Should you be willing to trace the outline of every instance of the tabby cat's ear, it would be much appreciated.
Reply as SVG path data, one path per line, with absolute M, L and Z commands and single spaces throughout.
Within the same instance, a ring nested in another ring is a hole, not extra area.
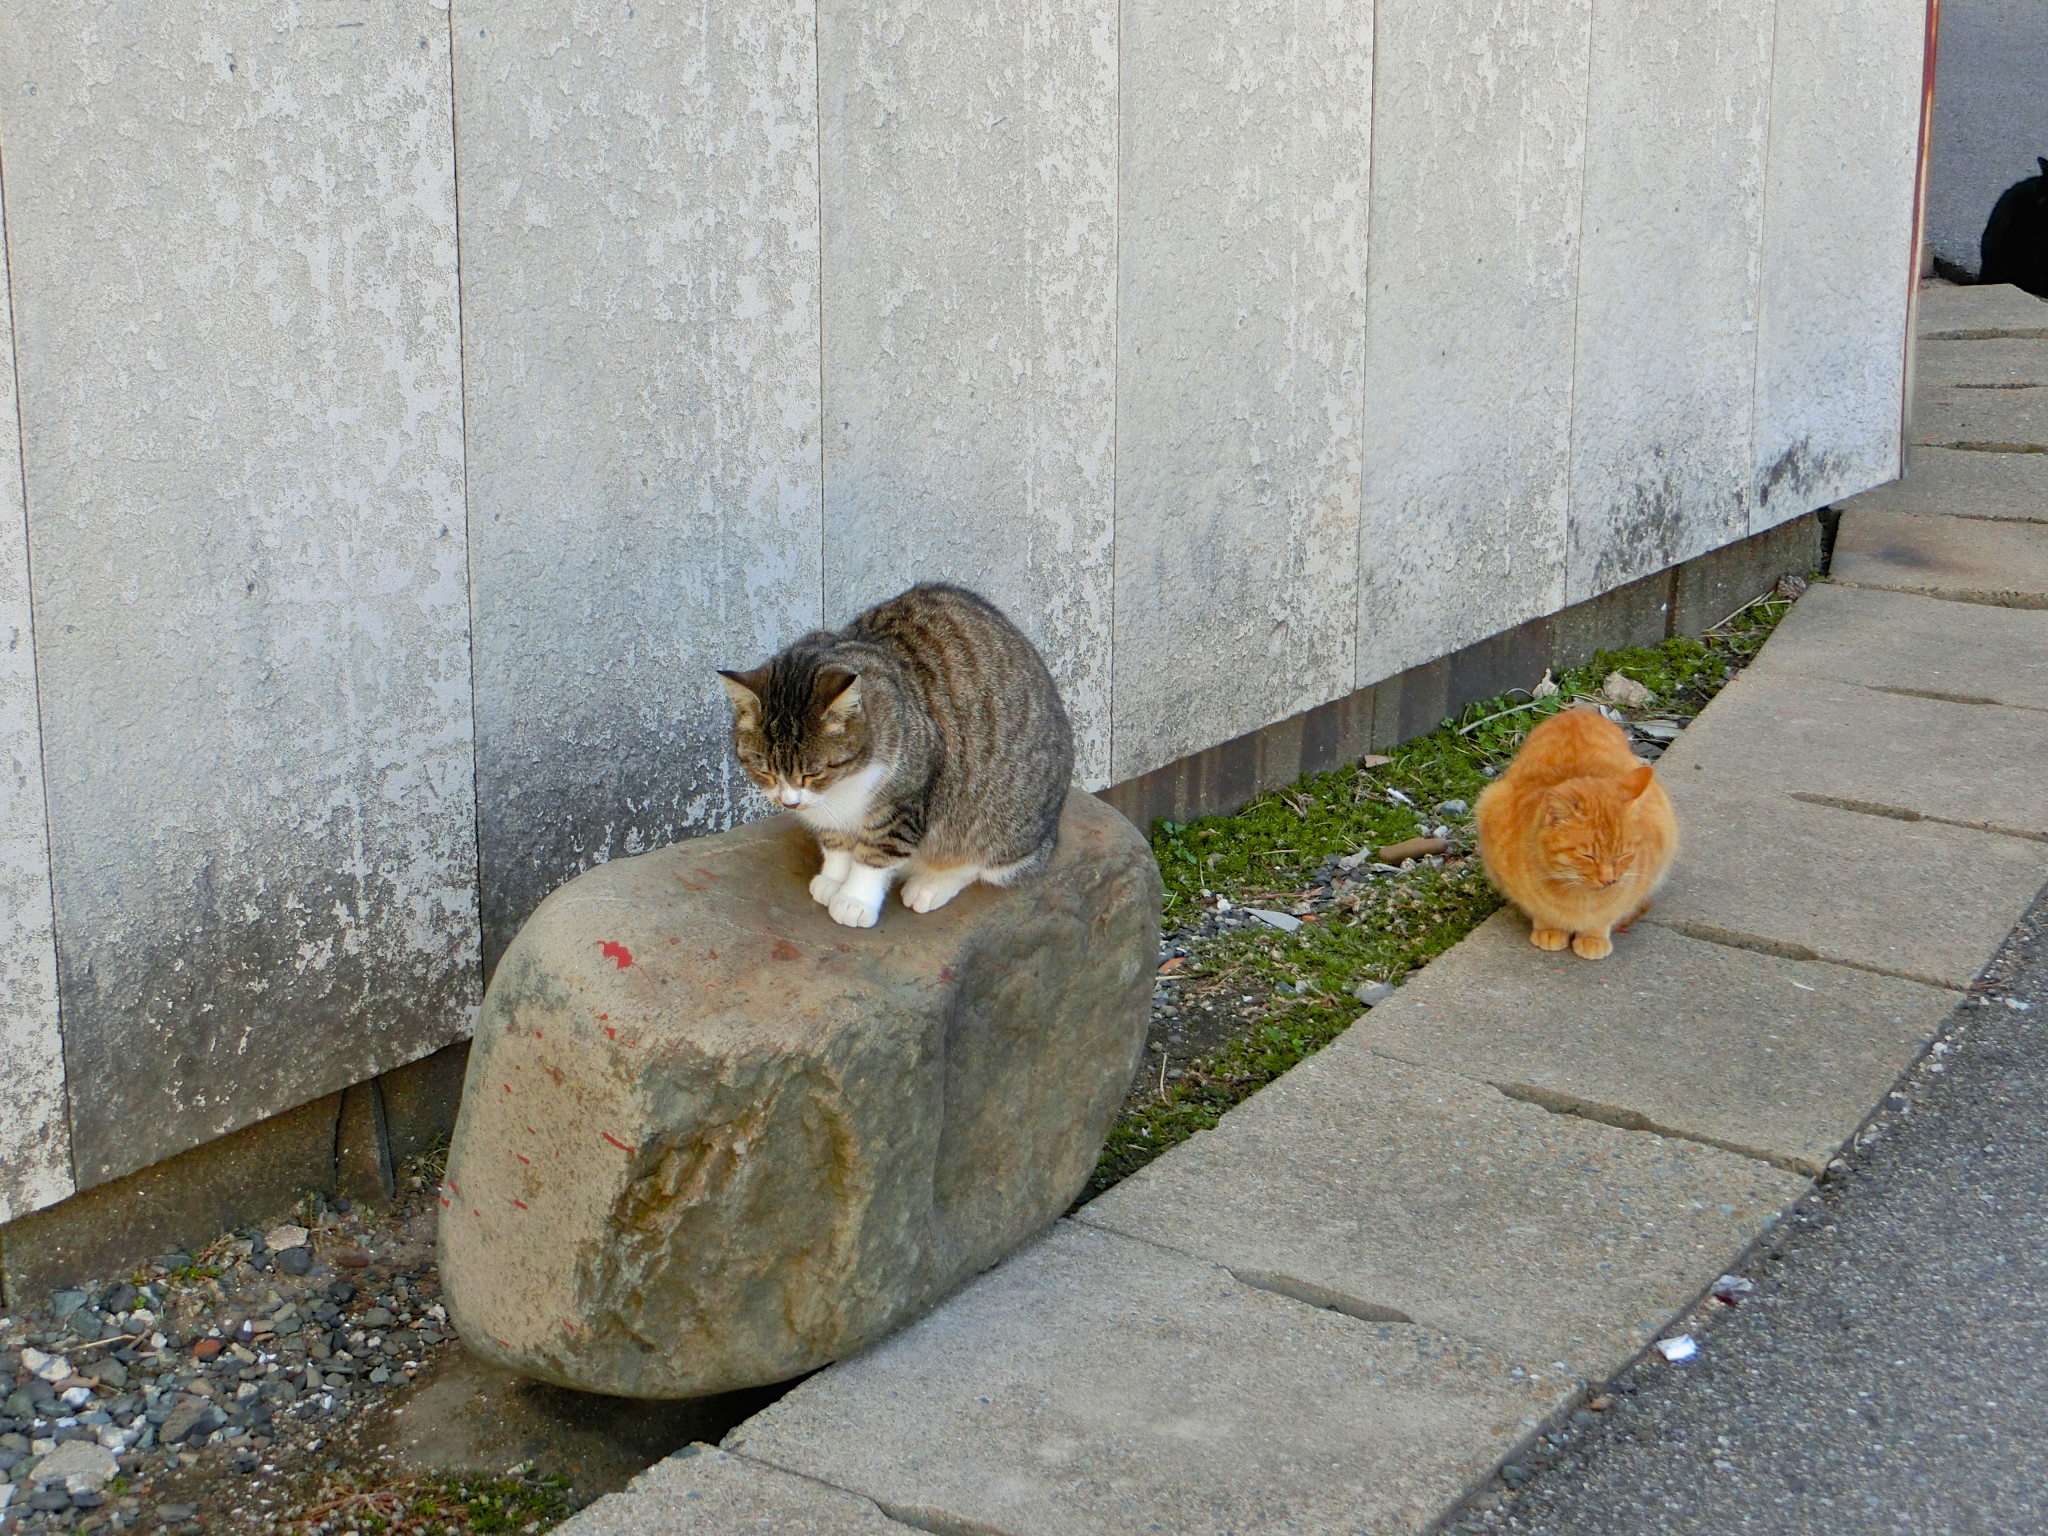
M 814 685 L 814 705 L 828 727 L 841 726 L 860 710 L 861 692 L 857 673 L 841 668 L 824 668 L 818 672 Z
M 764 666 L 750 672 L 742 673 L 720 669 L 718 673 L 736 709 L 742 716 L 759 714 L 761 710 L 761 696 L 767 684 L 768 668 Z
M 1625 792 L 1631 800 L 1638 798 L 1648 789 L 1654 774 L 1653 766 L 1647 764 L 1643 764 L 1622 777 L 1622 784 Z

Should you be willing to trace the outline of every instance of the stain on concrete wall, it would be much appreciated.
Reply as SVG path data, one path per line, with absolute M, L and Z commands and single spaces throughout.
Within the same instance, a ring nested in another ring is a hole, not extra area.
M 1375 18 L 1375 76 L 1365 408 L 1364 524 L 1361 539 L 1357 674 L 1361 687 L 1564 606 L 1573 351 L 1584 157 L 1590 0 L 1455 0 L 1379 0 Z
M 1126 0 L 1122 15 L 1118 438 L 1112 779 L 1121 780 L 1352 690 L 1355 675 L 1372 17 L 1367 6 L 1281 4 L 1278 0 Z
M 437 1048 L 469 1030 L 478 989 L 459 355 L 446 11 L 423 1 L 162 0 L 146 7 L 54 0 L 0 14 L 0 117 L 7 129 L 6 183 L 65 1047 L 76 1178 L 84 1188 Z
M 1576 602 L 1745 535 L 1749 526 L 1757 290 L 1774 7 L 1771 0 L 1721 0 L 1675 8 L 1631 2 L 1594 8 L 1574 390 L 1572 521 L 1567 598 Z
M 726 826 L 748 809 L 747 783 L 731 761 L 728 706 L 714 668 L 751 665 L 822 619 L 815 23 L 809 3 L 458 3 L 455 8 L 479 783 L 486 953 L 493 958 L 546 891 L 591 864 Z
M 0 208 L 0 1065 L 0 1223 L 53 1203 L 72 1192 L 72 1179 L 57 1001 L 57 982 L 26 536 L 14 368 L 14 343 L 9 309 L 4 208 Z
M 1008 611 L 1047 654 L 1076 725 L 1079 777 L 1093 788 L 1110 779 L 1110 636 L 1115 427 L 1116 1 L 829 0 L 819 8 L 823 222 L 826 616 L 835 623 L 923 578 L 972 584 Z
M 1777 0 L 1761 273 L 1754 429 L 1755 476 L 1749 528 L 1755 533 L 1898 474 L 1908 296 L 1914 276 L 1911 251 L 1896 240 L 1872 239 L 1869 231 L 1911 228 L 1916 166 L 1926 0 Z M 1846 94 L 1835 83 L 1857 81 Z

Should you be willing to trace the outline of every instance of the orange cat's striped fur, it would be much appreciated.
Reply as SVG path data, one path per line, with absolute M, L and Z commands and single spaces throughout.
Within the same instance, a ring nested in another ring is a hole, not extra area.
M 1673 810 L 1651 766 L 1636 759 L 1624 731 L 1593 709 L 1575 707 L 1538 724 L 1503 775 L 1480 795 L 1475 811 L 1482 860 L 1492 881 L 1532 922 L 1531 943 L 1549 951 L 1570 947 L 1584 959 L 1600 959 L 1611 953 L 1610 931 L 1625 928 L 1647 910 L 1675 855 L 1678 838 Z

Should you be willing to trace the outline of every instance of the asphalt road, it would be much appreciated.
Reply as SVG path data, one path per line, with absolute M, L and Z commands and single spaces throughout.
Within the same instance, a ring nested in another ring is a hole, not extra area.
M 1609 1407 L 1524 1464 L 1512 1495 L 1501 1484 L 1449 1528 L 1565 1533 L 1776 1533 L 1798 1536 L 2048 1532 L 2048 898 L 2038 901 L 1943 1036 L 1836 1173 L 1735 1272 L 1756 1286 L 1733 1307 L 1707 1302 L 1693 1331 L 1700 1354 L 1681 1366 L 1650 1355 L 1620 1382 Z
M 2038 174 L 2036 156 L 2048 156 L 2048 5 L 2042 0 L 1942 0 L 1932 143 L 1928 173 L 1927 240 L 1936 255 L 1974 275 L 1979 268 L 1979 242 L 1988 216 L 2000 193 L 2018 180 Z

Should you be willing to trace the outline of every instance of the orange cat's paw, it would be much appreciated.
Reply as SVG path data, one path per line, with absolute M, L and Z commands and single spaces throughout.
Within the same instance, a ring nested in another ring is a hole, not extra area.
M 1563 929 L 1533 927 L 1529 938 L 1534 946 L 1547 951 L 1560 951 L 1566 948 L 1571 938 Z
M 1573 936 L 1571 943 L 1572 950 L 1581 957 L 1590 960 L 1605 958 L 1612 953 L 1613 945 L 1606 934 L 1586 932 Z

